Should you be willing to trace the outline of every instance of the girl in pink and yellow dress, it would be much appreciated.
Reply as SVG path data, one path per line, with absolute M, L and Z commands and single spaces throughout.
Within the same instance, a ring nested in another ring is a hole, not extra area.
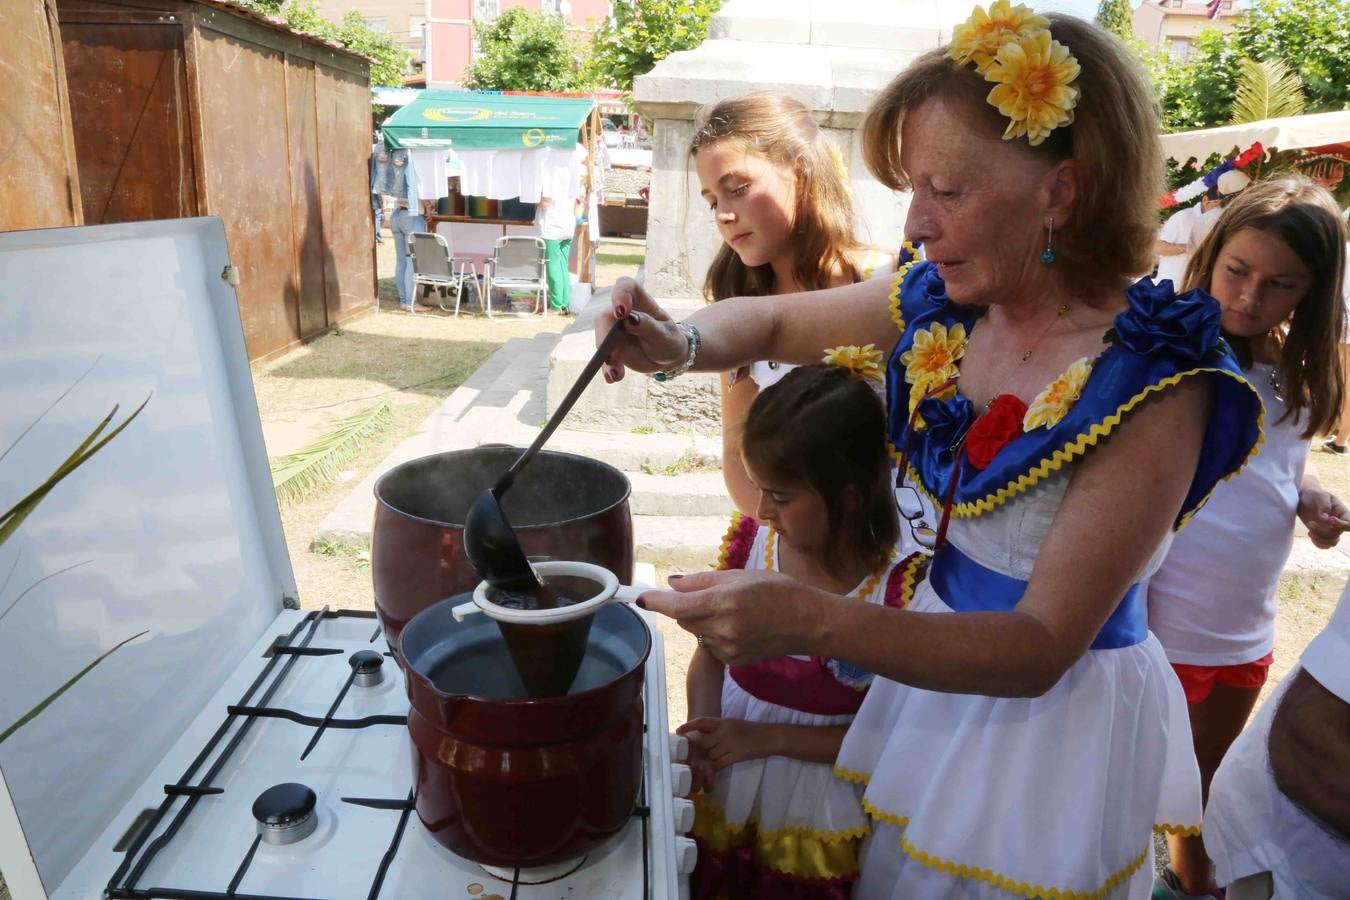
M 781 656 L 749 665 L 726 667 L 701 646 L 690 663 L 687 684 L 690 719 L 679 731 L 689 738 L 696 786 L 694 835 L 699 845 L 699 862 L 691 883 L 696 898 L 847 898 L 857 872 L 859 844 L 869 829 L 856 789 L 831 771 L 843 737 L 872 679 L 870 674 L 836 660 L 809 656 Z M 743 460 L 759 496 L 755 518 L 736 516 L 724 542 L 718 568 L 779 572 L 866 603 L 902 607 L 913 588 L 917 557 L 897 561 L 898 522 L 892 501 L 882 402 L 858 372 L 879 373 L 879 353 L 869 348 L 842 348 L 831 355 L 854 365 L 796 368 L 761 393 L 750 407 L 741 438 Z

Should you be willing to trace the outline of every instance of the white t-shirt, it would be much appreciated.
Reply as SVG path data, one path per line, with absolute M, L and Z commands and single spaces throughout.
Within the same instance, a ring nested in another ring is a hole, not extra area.
M 1198 204 L 1175 214 L 1164 223 L 1158 238 L 1169 243 L 1187 246 L 1186 253 L 1171 255 L 1160 255 L 1156 281 L 1171 279 L 1175 288 L 1179 289 L 1190 256 L 1203 238 L 1212 228 L 1222 213 L 1221 207 L 1215 207 L 1205 213 Z
M 537 221 L 541 236 L 547 240 L 559 240 L 573 237 L 578 222 L 574 204 L 582 192 L 582 176 L 587 154 L 584 145 L 577 144 L 566 167 L 546 174 L 544 179 L 547 183 L 541 185 L 542 196 L 550 198 L 549 207 L 538 214 Z
M 1240 665 L 1257 660 L 1273 650 L 1276 594 L 1279 577 L 1292 547 L 1299 492 L 1310 444 L 1300 436 L 1301 424 L 1293 419 L 1277 422 L 1287 408 L 1271 386 L 1272 365 L 1257 364 L 1246 374 L 1265 404 L 1264 444 L 1239 476 L 1219 484 L 1206 504 L 1176 536 L 1162 566 L 1147 582 L 1148 624 L 1160 641 L 1170 662 L 1204 666 Z
M 1270 871 L 1275 897 L 1327 899 L 1346 897 L 1346 873 L 1350 872 L 1350 843 L 1336 837 L 1287 798 L 1276 785 L 1270 770 L 1268 744 L 1273 716 L 1299 671 L 1305 671 L 1341 700 L 1350 704 L 1350 585 L 1325 629 L 1306 647 L 1301 660 L 1226 753 L 1213 781 L 1203 824 L 1206 850 L 1215 863 L 1217 883 L 1225 886 L 1242 877 Z

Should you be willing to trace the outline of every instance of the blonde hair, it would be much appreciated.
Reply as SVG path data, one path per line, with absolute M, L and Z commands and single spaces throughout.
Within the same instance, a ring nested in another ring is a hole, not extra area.
M 804 104 L 780 91 L 761 91 L 722 101 L 700 112 L 689 147 L 690 158 L 696 157 L 700 149 L 725 141 L 733 141 L 777 166 L 795 173 L 796 197 L 790 240 L 795 252 L 794 277 L 803 291 L 829 287 L 832 273 L 841 271 L 853 281 L 860 276 L 849 255 L 862 248 L 854 236 L 855 216 L 845 177 L 835 158 L 837 152 Z M 762 296 L 776 293 L 777 287 L 770 265 L 747 267 L 729 245 L 722 243 L 704 279 L 704 297 L 712 302 L 732 296 Z
M 1158 223 L 1156 200 L 1162 191 L 1163 156 L 1158 136 L 1160 125 L 1154 92 L 1142 67 L 1118 40 L 1096 26 L 1071 16 L 1047 13 L 1053 39 L 1067 46 L 1081 67 L 1075 86 L 1081 90 L 1072 124 L 1056 128 L 1037 148 L 1020 138 L 1012 142 L 1023 151 L 1054 161 L 1073 159 L 1078 187 L 1074 210 L 1067 222 L 1055 224 L 1055 269 L 1065 281 L 1112 287 L 1152 269 Z M 862 127 L 863 156 L 870 171 L 884 184 L 898 191 L 912 188 L 900 160 L 900 132 L 906 112 L 935 97 L 959 101 L 974 126 L 998 137 L 1009 123 L 986 99 L 992 86 L 971 67 L 953 62 L 944 47 L 925 52 L 897 77 L 874 99 Z
M 1282 419 L 1304 416 L 1305 428 L 1301 436 L 1306 439 L 1330 431 L 1337 423 L 1345 390 L 1339 355 L 1346 325 L 1342 288 L 1346 262 L 1346 235 L 1338 206 L 1330 192 L 1300 174 L 1252 184 L 1231 202 L 1191 258 L 1182 281 L 1186 288 L 1210 289 L 1219 254 L 1232 236 L 1242 229 L 1251 228 L 1283 241 L 1313 274 L 1313 283 L 1294 309 L 1287 327 L 1273 335 L 1279 344 L 1282 387 L 1288 409 Z M 1251 365 L 1250 350 L 1245 339 L 1226 335 L 1245 367 Z

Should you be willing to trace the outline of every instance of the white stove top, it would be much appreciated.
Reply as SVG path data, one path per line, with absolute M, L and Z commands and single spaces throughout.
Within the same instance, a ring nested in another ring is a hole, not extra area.
M 372 613 L 285 611 L 274 623 L 51 897 L 70 900 L 99 897 L 293 899 L 418 898 L 597 900 L 601 898 L 678 898 L 686 895 L 686 876 L 695 861 L 693 842 L 681 836 L 692 824 L 688 770 L 671 758 L 683 759 L 682 740 L 667 734 L 663 644 L 658 630 L 649 626 L 653 646 L 646 667 L 646 780 L 638 811 L 621 833 L 566 874 L 538 884 L 555 873 L 505 873 L 505 880 L 446 850 L 426 833 L 411 805 L 411 747 L 404 721 L 409 708 L 402 673 L 392 657 L 385 654 L 380 685 L 350 685 L 326 727 L 320 727 L 352 673 L 348 657 L 359 650 L 388 651 Z M 289 782 L 306 785 L 315 793 L 317 826 L 310 836 L 282 847 L 257 840 L 252 804 L 268 787 Z M 280 642 L 296 648 L 263 656 Z M 317 741 L 303 761 L 301 756 L 320 730 Z

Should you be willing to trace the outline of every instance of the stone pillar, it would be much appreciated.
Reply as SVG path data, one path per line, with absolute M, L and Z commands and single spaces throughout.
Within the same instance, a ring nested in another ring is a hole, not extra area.
M 646 287 L 657 297 L 696 297 L 720 240 L 686 153 L 696 112 L 702 107 L 730 97 L 768 88 L 783 89 L 809 106 L 847 159 L 860 226 L 859 239 L 878 246 L 898 248 L 908 199 L 881 186 L 865 171 L 856 132 L 873 95 L 916 56 L 949 40 L 952 26 L 969 14 L 967 6 L 934 0 L 729 0 L 712 22 L 707 40 L 696 49 L 673 54 L 635 82 L 634 97 L 639 111 L 652 124 L 653 164 L 645 269 Z

